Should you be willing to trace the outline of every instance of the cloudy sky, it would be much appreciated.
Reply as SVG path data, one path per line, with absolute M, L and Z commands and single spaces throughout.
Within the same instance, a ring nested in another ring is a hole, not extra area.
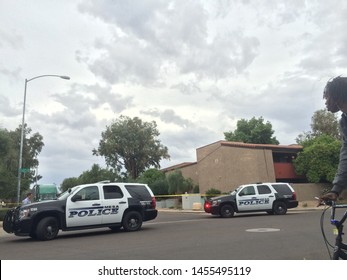
M 27 88 L 26 121 L 31 128 L 43 136 L 45 145 L 39 157 L 39 172 L 43 177 L 41 183 L 61 183 L 65 178 L 76 177 L 96 163 L 104 167 L 104 158 L 92 156 L 92 149 L 97 148 L 102 132 L 114 120 L 123 115 L 157 123 L 162 144 L 168 147 L 171 160 L 162 162 L 160 166 L 165 167 L 183 162 L 196 160 L 196 148 L 224 139 L 223 132 L 235 129 L 238 120 L 261 116 L 272 123 L 277 138 L 281 144 L 293 144 L 300 133 L 310 130 L 311 117 L 315 111 L 323 108 L 322 91 L 326 82 L 332 77 L 347 74 L 347 2 L 334 0 L 301 1 L 201 0 L 151 0 L 141 1 L 119 0 L 81 1 L 55 0 L 17 1 L 0 0 L 0 127 L 13 130 L 21 124 L 25 79 L 47 74 L 71 76 L 71 81 L 52 77 L 46 77 L 30 81 Z

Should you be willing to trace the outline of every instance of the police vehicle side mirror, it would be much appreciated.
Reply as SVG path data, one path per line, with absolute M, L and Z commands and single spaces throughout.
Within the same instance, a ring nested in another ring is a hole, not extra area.
M 71 199 L 72 202 L 74 202 L 82 200 L 82 196 L 78 194 L 74 195 Z

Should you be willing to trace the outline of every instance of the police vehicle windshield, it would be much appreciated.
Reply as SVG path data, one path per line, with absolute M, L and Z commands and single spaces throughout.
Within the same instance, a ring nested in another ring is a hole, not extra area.
M 242 186 L 239 187 L 230 193 L 232 195 L 236 195 Z
M 70 188 L 66 191 L 61 194 L 57 199 L 58 200 L 64 200 L 72 194 L 76 192 L 80 187 L 72 187 L 74 188 Z

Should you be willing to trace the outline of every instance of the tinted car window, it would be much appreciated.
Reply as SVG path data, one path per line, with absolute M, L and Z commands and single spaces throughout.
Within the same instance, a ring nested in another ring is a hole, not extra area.
M 139 201 L 144 201 L 146 200 L 151 201 L 152 199 L 151 195 L 148 191 L 146 187 L 147 186 L 139 185 L 126 185 L 125 187 L 129 193 L 132 197 L 141 200 Z
M 257 185 L 258 193 L 261 194 L 267 194 L 271 193 L 271 189 L 266 185 L 259 185 L 258 187 Z
M 287 184 L 273 184 L 271 185 L 279 194 L 284 195 L 292 195 L 293 193 L 291 189 L 289 188 Z
M 105 185 L 107 186 L 103 186 L 104 195 L 105 199 L 115 199 L 122 198 L 124 196 L 122 191 L 121 190 L 119 186 Z

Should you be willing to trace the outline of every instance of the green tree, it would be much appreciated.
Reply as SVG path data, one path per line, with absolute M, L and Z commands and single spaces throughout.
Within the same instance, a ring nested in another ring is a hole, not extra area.
M 315 183 L 324 182 L 332 182 L 335 176 L 339 160 L 339 151 L 341 147 L 341 142 L 335 138 L 329 135 L 322 135 L 312 138 L 306 140 L 302 142 L 303 147 L 303 151 L 299 153 L 297 157 L 293 162 L 295 169 L 296 173 L 300 175 L 305 175 L 309 182 Z
M 169 193 L 169 189 L 168 180 L 167 182 L 166 178 L 162 178 L 164 179 L 159 179 L 151 183 L 149 186 L 155 195 L 168 195 Z
M 156 181 L 160 180 L 165 179 L 165 174 L 161 171 L 157 169 L 153 168 L 149 168 L 151 169 L 148 169 L 139 176 L 137 181 L 140 183 L 142 183 L 150 185 Z
M 102 134 L 102 139 L 100 140 L 98 149 L 93 149 L 93 154 L 99 156 L 104 156 L 107 165 L 119 171 L 124 167 L 132 179 L 137 179 L 140 174 L 150 167 L 160 168 L 159 160 L 169 158 L 168 148 L 162 145 L 158 139 L 159 133 L 155 122 L 142 122 L 142 120 L 137 117 L 131 119 L 130 117 L 122 116 L 109 126 L 107 126 L 105 131 Z
M 116 181 L 121 177 L 119 177 L 117 172 L 115 172 L 111 169 L 106 169 L 102 168 L 97 164 L 93 164 L 93 165 L 90 170 L 84 171 L 79 177 L 80 184 L 84 184 L 108 180 L 112 182 Z
M 169 188 L 168 190 L 169 194 L 178 194 L 180 193 L 191 192 L 193 188 L 193 184 L 191 179 L 189 178 L 185 179 L 182 174 L 182 173 L 179 169 L 175 171 L 170 173 L 166 176 Z
M 72 177 L 64 179 L 61 185 L 61 189 L 63 193 L 64 192 L 68 190 L 70 188 L 71 188 L 80 184 L 79 179 L 76 177 Z
M 315 111 L 312 117 L 311 127 L 313 136 L 319 136 L 325 134 L 325 135 L 329 135 L 335 138 L 336 139 L 341 139 L 341 136 L 339 128 L 339 122 L 335 114 L 330 112 L 325 109 Z
M 153 191 L 154 195 L 167 195 L 169 187 L 166 178 L 165 174 L 161 171 L 157 169 L 153 168 L 151 168 L 142 173 L 137 180 L 137 182 L 142 183 L 148 184 L 148 185 L 151 189 Z
M 336 115 L 330 112 L 325 109 L 315 111 L 311 119 L 311 131 L 304 132 L 296 138 L 296 142 L 300 145 L 306 141 L 322 135 L 329 135 L 336 139 L 340 140 L 341 138 L 338 119 L 337 119 Z
M 106 168 L 106 169 L 102 168 L 97 164 L 93 164 L 93 165 L 90 170 L 84 171 L 78 178 L 74 177 L 64 179 L 62 184 L 61 187 L 62 191 L 64 191 L 77 185 L 84 184 L 99 182 L 108 180 L 112 182 L 117 181 L 120 179 L 118 173 L 111 169 Z
M 20 136 L 21 138 L 21 125 L 14 131 L 10 131 L 6 129 L 0 129 L 0 158 L 1 156 L 0 165 L 0 197 L 4 199 L 14 200 L 17 194 L 18 170 L 19 166 L 18 163 Z M 25 125 L 24 128 L 23 150 L 22 161 L 22 167 L 31 170 L 27 173 L 23 173 L 22 176 L 20 193 L 22 193 L 29 189 L 31 184 L 36 180 L 35 170 L 39 163 L 37 158 L 44 145 L 42 136 L 38 133 L 32 133 L 32 130 Z M 36 178 L 40 179 L 42 177 L 38 174 Z
M 242 119 L 237 122 L 237 127 L 235 131 L 224 132 L 225 140 L 230 141 L 241 142 L 245 143 L 266 144 L 279 144 L 278 140 L 273 136 L 274 132 L 272 125 L 268 120 L 265 124 L 263 117 L 257 119 L 254 117 L 249 120 Z

